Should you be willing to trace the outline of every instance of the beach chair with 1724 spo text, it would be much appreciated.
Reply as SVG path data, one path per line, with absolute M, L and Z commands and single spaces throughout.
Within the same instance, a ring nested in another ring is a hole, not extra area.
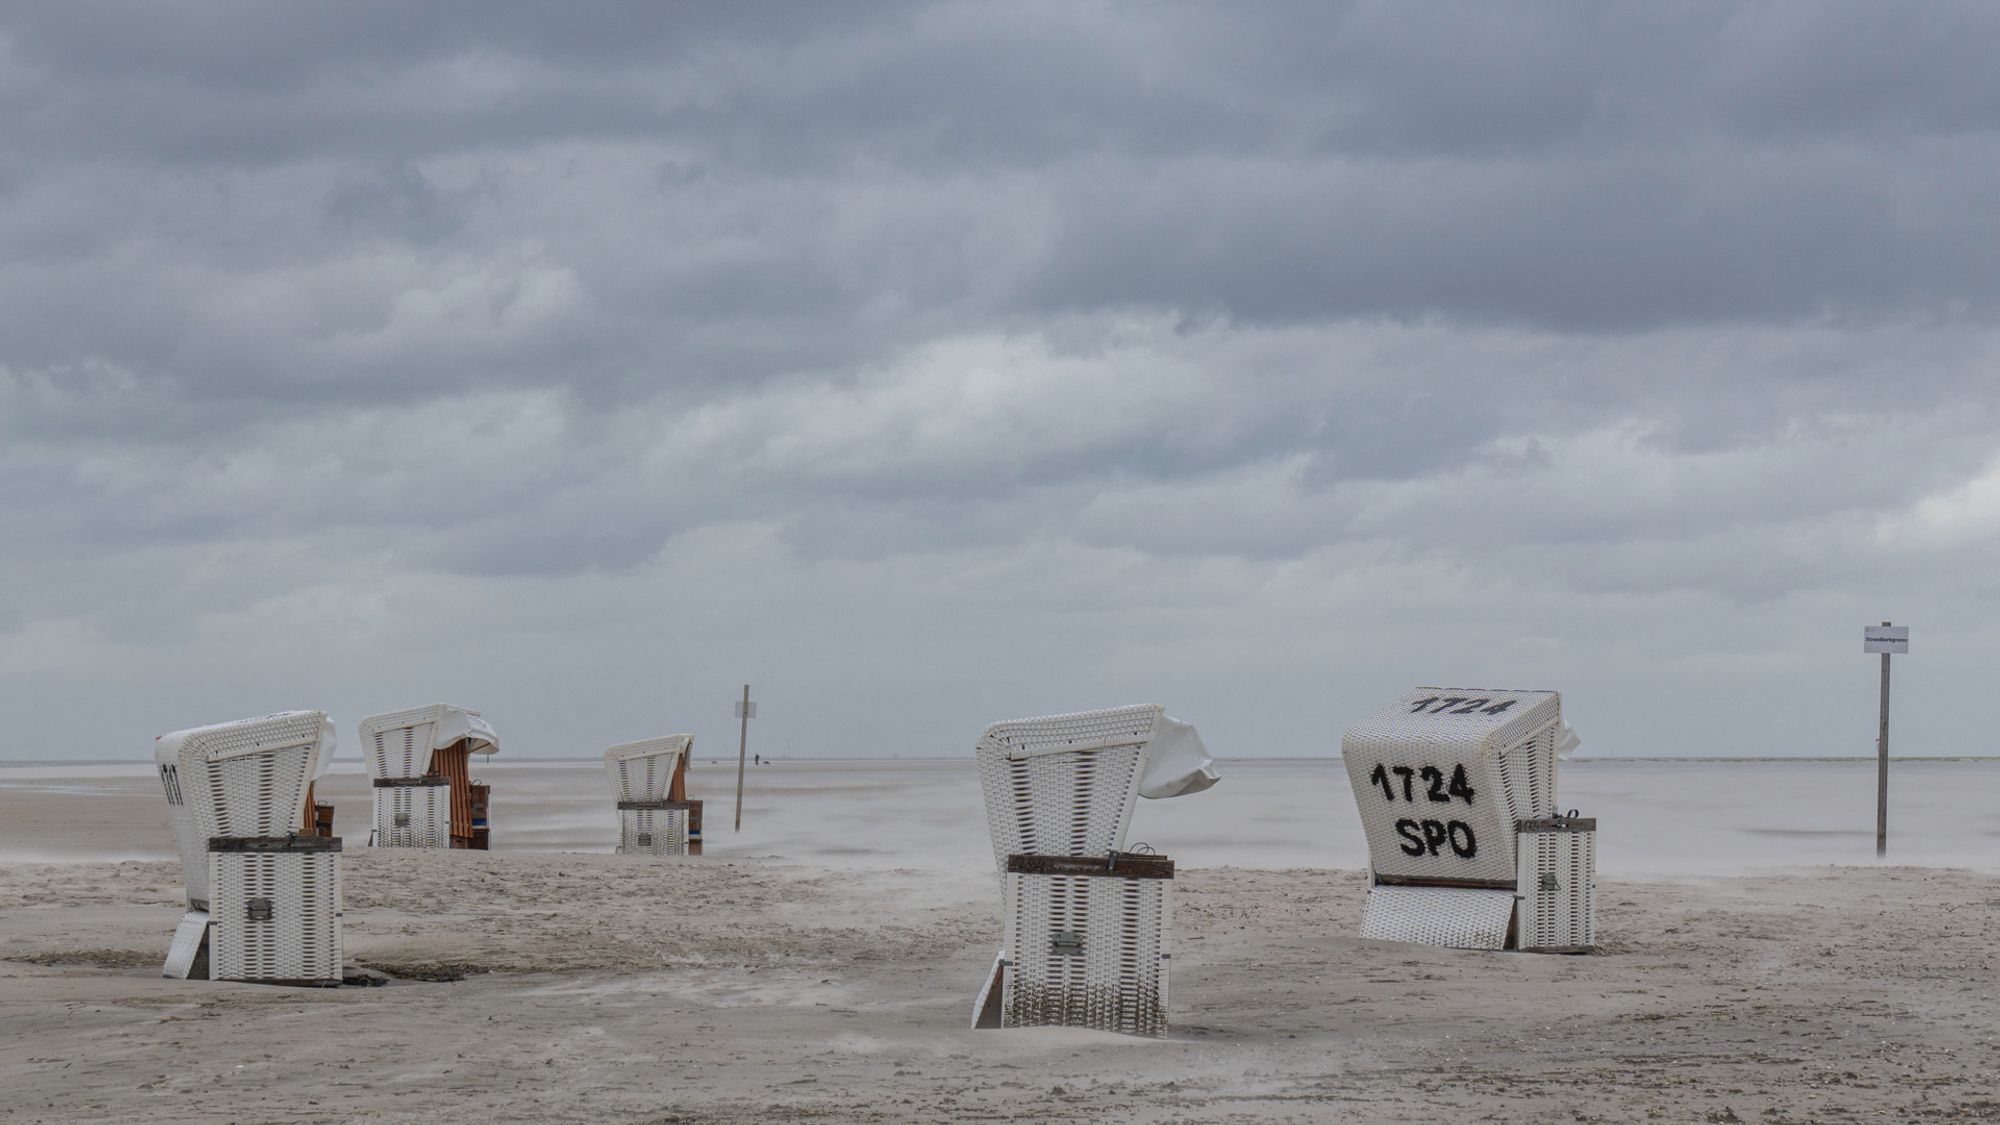
M 1361 936 L 1470 949 L 1582 952 L 1595 946 L 1594 889 L 1595 819 L 1557 814 L 1556 767 L 1577 742 L 1562 719 L 1558 692 L 1421 687 L 1345 732 L 1340 748 L 1369 845 L 1371 880 Z

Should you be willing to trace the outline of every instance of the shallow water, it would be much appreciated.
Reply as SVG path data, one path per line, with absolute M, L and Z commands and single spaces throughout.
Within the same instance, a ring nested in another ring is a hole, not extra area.
M 1874 864 L 1875 764 L 1864 760 L 1649 761 L 1584 758 L 1561 765 L 1561 805 L 1599 819 L 1599 872 L 1612 877 L 1720 875 L 1825 864 Z M 719 856 L 769 856 L 872 867 L 962 867 L 991 862 L 976 774 L 970 760 L 791 761 L 749 768 L 741 832 L 731 830 L 736 763 L 703 758 L 691 770 L 690 793 L 706 800 L 706 852 Z M 1344 771 L 1337 760 L 1223 761 L 1223 781 L 1208 792 L 1167 801 L 1140 801 L 1131 836 L 1191 866 L 1363 868 L 1367 852 Z M 0 860 L 171 858 L 163 807 L 150 764 L 79 765 L 0 766 L 0 802 L 35 801 L 35 817 L 0 816 Z M 2000 870 L 2000 759 L 1897 761 L 1892 767 L 1889 863 Z M 495 849 L 609 851 L 617 824 L 601 763 L 493 760 L 477 770 L 492 786 Z M 320 796 L 337 804 L 336 827 L 354 848 L 365 845 L 367 785 L 358 762 L 345 762 L 321 783 Z M 67 830 L 80 818 L 104 825 L 90 833 Z

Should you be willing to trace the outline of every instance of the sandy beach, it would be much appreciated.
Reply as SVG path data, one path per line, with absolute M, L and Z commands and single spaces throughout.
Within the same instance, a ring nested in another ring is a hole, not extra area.
M 1740 869 L 1669 874 L 1613 847 L 1599 883 L 1601 952 L 1587 956 L 1483 954 L 1359 940 L 1364 878 L 1348 844 L 1353 805 L 1325 764 L 1238 768 L 1211 795 L 1143 806 L 1134 832 L 1177 857 L 1171 1039 L 1156 1042 L 1068 1030 L 968 1031 L 971 998 L 998 942 L 995 891 L 969 763 L 781 764 L 755 775 L 742 837 L 728 833 L 726 769 L 703 762 L 694 785 L 711 803 L 708 856 L 660 861 L 605 854 L 601 783 L 588 764 L 522 764 L 496 775 L 496 852 L 397 853 L 366 848 L 361 787 L 347 776 L 331 786 L 346 840 L 346 955 L 395 979 L 384 987 L 317 990 L 161 980 L 157 969 L 183 896 L 154 782 L 119 768 L 11 771 L 0 801 L 0 1116 L 17 1121 L 1258 1121 L 1896 1122 L 2000 1120 L 2000 877 L 1987 870 L 1863 865 Z M 1293 819 L 1328 838 L 1285 845 Z M 1328 861 L 1267 864 L 1321 848 Z M 1564 793 L 1600 785 L 1572 769 Z M 1266 803 L 1264 824 L 1233 814 Z

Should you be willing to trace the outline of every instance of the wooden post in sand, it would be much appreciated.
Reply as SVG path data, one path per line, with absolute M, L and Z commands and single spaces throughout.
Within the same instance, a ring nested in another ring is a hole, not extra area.
M 1885 620 L 1880 627 L 1864 626 L 1864 653 L 1879 653 L 1881 657 L 1880 694 L 1877 747 L 1878 751 L 1878 788 L 1876 850 L 1878 857 L 1886 855 L 1887 815 L 1887 796 L 1889 769 L 1889 718 L 1891 673 L 1890 664 L 1892 654 L 1909 652 L 1909 630 L 1907 626 L 1895 627 Z
M 736 714 L 740 721 L 739 754 L 739 769 L 736 799 L 734 831 L 740 831 L 744 782 L 745 765 L 747 754 L 747 724 L 749 719 L 755 716 L 755 703 L 750 700 L 750 686 L 745 684 L 743 698 L 736 706 Z

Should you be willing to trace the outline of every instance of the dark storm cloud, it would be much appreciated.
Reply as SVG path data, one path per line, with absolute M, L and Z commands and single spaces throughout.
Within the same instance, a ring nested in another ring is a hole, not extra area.
M 411 160 L 607 136 L 687 147 L 676 168 L 721 168 L 726 192 L 772 163 L 833 198 L 887 169 L 918 180 L 1028 166 L 1049 177 L 1058 247 L 1018 287 L 1026 308 L 1165 303 L 1256 319 L 1443 314 L 1586 327 L 1919 308 L 1968 293 L 1990 304 L 1980 207 L 1957 206 L 1957 222 L 1926 224 L 1898 163 L 1834 143 L 1855 131 L 1941 146 L 1917 155 L 1941 181 L 1924 187 L 1940 208 L 1986 200 L 1995 81 L 1963 45 L 1991 37 L 1980 9 L 1914 22 L 1810 8 L 1793 15 L 1694 7 L 1673 22 L 1647 9 L 1311 6 L 1257 20 L 1201 8 L 842 9 L 842 18 L 668 16 L 441 9 L 177 10 L 83 6 L 31 9 L 15 28 L 17 126 L 30 147 L 94 146 L 100 156 L 247 161 L 253 168 L 342 154 L 378 168 L 331 172 L 330 215 L 369 215 L 356 180 L 388 169 L 429 200 L 404 233 L 417 244 L 460 222 Z M 856 293 L 780 282 L 814 267 L 812 241 L 778 247 L 770 267 L 710 271 L 687 300 L 698 314 L 754 294 L 793 291 L 795 307 L 851 314 Z M 1800 44 L 1832 54 L 1832 68 L 1797 62 Z M 1811 107 L 1788 128 L 1777 106 Z M 267 134 L 282 147 L 243 152 Z
M 1625 330 L 1686 324 L 1948 315 L 1967 307 L 1983 320 L 1993 317 L 2000 279 L 1987 263 L 2000 234 L 1990 203 L 1992 181 L 1978 169 L 2000 156 L 2000 143 L 1982 139 L 1975 149 L 1933 162 L 1927 192 L 1957 203 L 1959 218 L 1943 224 L 1896 213 L 1908 172 L 1863 151 L 1615 153 L 1538 161 L 1452 162 L 1415 167 L 1346 160 L 1286 168 L 1265 178 L 1226 163 L 1181 167 L 1155 180 L 1088 185 L 1063 213 L 1066 238 L 1027 294 L 1041 308 L 1074 309 L 1120 303 L 1218 309 L 1239 320 L 1308 321 L 1357 316 L 1434 317 L 1591 331 Z

